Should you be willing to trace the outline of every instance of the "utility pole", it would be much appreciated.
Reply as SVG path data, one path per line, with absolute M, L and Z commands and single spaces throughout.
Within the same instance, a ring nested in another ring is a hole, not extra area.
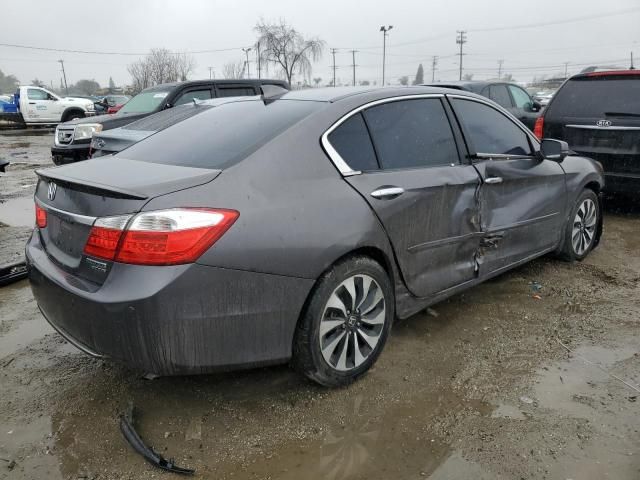
M 386 26 L 388 27 L 382 26 L 380 27 L 380 31 L 383 32 L 383 49 L 382 72 L 382 85 L 384 88 L 385 82 L 385 74 L 386 52 L 386 39 L 388 35 L 388 33 L 393 27 L 392 25 Z
M 634 64 L 633 50 L 632 52 L 631 50 L 630 55 L 630 70 L 634 70 L 635 69 Z
M 260 42 L 257 42 L 256 46 L 257 52 L 257 63 L 258 77 L 260 80 L 261 76 L 261 63 L 260 46 Z
M 213 67 L 209 66 L 208 69 L 209 69 L 210 79 L 214 78 L 213 77 Z
M 66 95 L 68 95 L 68 88 L 65 70 L 64 67 L 64 61 L 61 59 L 57 61 L 61 64 L 64 81 L 65 91 Z
M 438 56 L 433 56 L 432 59 L 432 82 L 435 82 L 435 73 L 438 61 Z
M 356 50 L 351 50 L 352 55 L 352 59 L 353 77 L 353 86 L 356 86 L 356 70 L 355 53 L 359 52 Z
M 460 29 L 457 33 L 456 43 L 460 45 L 459 60 L 459 80 L 462 80 L 463 62 L 463 45 L 467 42 L 466 31 Z
M 337 50 L 336 48 L 331 48 L 330 51 L 332 55 L 333 61 L 332 67 L 333 73 L 333 86 L 335 89 L 336 85 L 336 68 L 335 57 Z
M 250 78 L 249 61 L 249 55 L 248 57 L 249 52 L 253 49 L 250 47 L 246 47 L 248 48 L 242 48 L 242 51 L 245 53 L 246 57 L 247 74 L 247 78 Z
M 569 62 L 564 62 L 565 69 L 564 74 L 564 75 L 565 80 L 568 76 L 568 68 Z
M 499 64 L 498 71 L 498 80 L 502 79 L 501 78 L 502 69 L 504 61 L 505 60 L 500 59 L 499 61 L 498 59 L 498 66 Z

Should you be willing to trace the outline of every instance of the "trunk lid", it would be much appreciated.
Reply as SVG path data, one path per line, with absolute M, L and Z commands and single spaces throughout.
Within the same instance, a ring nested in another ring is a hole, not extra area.
M 89 280 L 100 283 L 105 279 L 111 263 L 88 258 L 82 254 L 95 218 L 137 213 L 151 198 L 208 183 L 220 174 L 220 170 L 204 169 L 151 163 L 115 157 L 107 157 L 49 169 L 35 171 L 39 178 L 35 196 L 35 202 L 47 211 L 47 227 L 38 229 L 43 246 L 49 257 L 65 270 Z

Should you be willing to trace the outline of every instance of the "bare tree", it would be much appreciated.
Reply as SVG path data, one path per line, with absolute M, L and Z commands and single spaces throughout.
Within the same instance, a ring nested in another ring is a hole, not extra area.
M 195 60 L 190 56 L 186 54 L 174 54 L 164 48 L 152 49 L 148 55 L 143 59 L 138 60 L 128 66 L 127 68 L 132 78 L 133 90 L 137 92 L 147 87 L 170 82 L 185 81 L 195 68 Z
M 322 78 L 320 77 L 316 77 L 314 78 L 313 79 L 314 82 L 316 86 L 317 88 L 318 86 L 322 80 Z
M 312 69 L 312 63 L 320 59 L 326 43 L 317 37 L 306 39 L 294 28 L 281 19 L 278 23 L 267 23 L 262 19 L 254 29 L 258 35 L 258 40 L 262 49 L 260 55 L 264 63 L 271 63 L 280 68 L 290 85 L 294 74 L 309 75 Z
M 230 62 L 225 64 L 223 68 L 223 74 L 224 78 L 231 79 L 239 79 L 243 78 L 245 66 L 245 62 L 239 61 L 237 62 Z
M 409 82 L 409 77 L 407 76 L 403 76 L 399 78 L 399 83 L 404 86 L 407 86 Z

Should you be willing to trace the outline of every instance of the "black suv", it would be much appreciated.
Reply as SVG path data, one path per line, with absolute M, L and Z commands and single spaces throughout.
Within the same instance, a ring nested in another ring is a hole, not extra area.
M 542 108 L 541 104 L 533 99 L 523 88 L 516 84 L 499 81 L 456 81 L 452 82 L 441 82 L 429 84 L 429 86 L 458 89 L 472 92 L 487 97 L 506 109 L 530 129 L 533 129 Z
M 544 137 L 560 139 L 566 141 L 572 150 L 596 160 L 603 165 L 608 192 L 637 193 L 640 188 L 640 70 L 621 70 L 585 73 L 574 76 L 567 80 L 555 94 L 537 124 L 534 133 L 540 138 Z
M 249 80 L 205 80 L 163 84 L 145 89 L 126 103 L 116 114 L 82 118 L 59 124 L 56 129 L 53 146 L 51 150 L 54 164 L 59 165 L 89 158 L 91 140 L 94 133 L 121 127 L 142 118 L 166 109 L 198 100 L 207 100 L 212 98 L 261 95 L 261 86 L 270 85 L 288 89 L 290 85 L 286 81 L 267 79 L 253 79 Z

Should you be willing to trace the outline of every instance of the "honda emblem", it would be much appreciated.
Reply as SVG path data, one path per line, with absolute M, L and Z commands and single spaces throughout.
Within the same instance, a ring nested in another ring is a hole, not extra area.
M 48 199 L 52 201 L 54 200 L 56 194 L 57 186 L 55 183 L 51 182 L 48 185 Z

